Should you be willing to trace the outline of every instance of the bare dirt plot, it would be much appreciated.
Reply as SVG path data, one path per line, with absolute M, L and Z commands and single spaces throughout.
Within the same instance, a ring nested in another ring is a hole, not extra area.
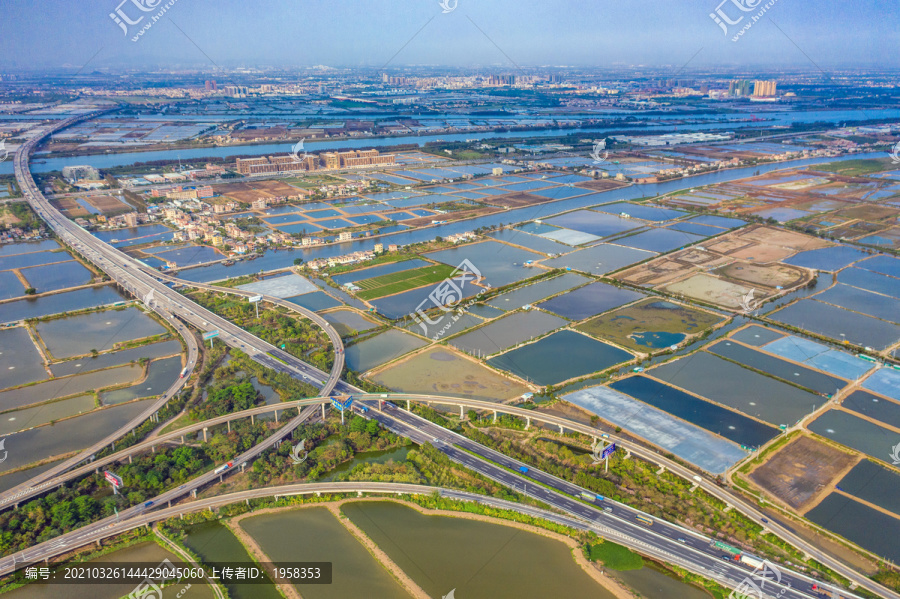
M 114 196 L 104 195 L 92 196 L 87 198 L 88 203 L 99 210 L 105 215 L 131 211 L 132 207 L 124 203 Z
M 379 384 L 399 392 L 420 394 L 470 398 L 498 402 L 514 398 L 527 391 L 526 387 L 490 369 L 450 348 L 435 346 L 423 352 L 393 364 L 377 373 L 370 374 L 369 378 Z
M 500 196 L 496 196 L 485 198 L 481 200 L 492 205 L 514 208 L 536 205 L 550 202 L 555 200 L 523 192 L 518 192 Z
M 857 462 L 857 458 L 822 442 L 806 436 L 800 436 L 778 450 L 750 474 L 750 479 L 768 493 L 784 502 L 791 507 L 800 511 L 804 506 L 809 507 L 819 493 L 829 490 L 839 478 Z
M 471 210 L 466 210 L 424 217 L 403 221 L 403 224 L 414 227 L 426 226 L 432 224 L 432 220 L 439 220 L 448 222 L 462 220 L 495 213 L 500 212 L 503 208 L 495 207 L 488 207 Z
M 605 179 L 596 180 L 576 183 L 575 182 L 574 187 L 592 190 L 593 191 L 603 191 L 618 188 L 626 185 L 626 183 Z
M 68 217 L 73 218 L 89 216 L 90 213 L 78 203 L 75 199 L 69 198 L 53 199 L 50 202 Z
M 768 226 L 752 226 L 730 234 L 736 237 L 755 242 L 759 244 L 793 249 L 799 251 L 829 247 L 831 243 L 802 233 L 773 228 Z
M 684 296 L 731 309 L 738 309 L 741 305 L 741 301 L 750 291 L 750 287 L 728 282 L 703 273 L 669 285 L 663 288 L 672 294 L 683 294 Z M 756 296 L 758 300 L 764 296 Z
M 777 287 L 790 288 L 803 283 L 812 276 L 808 270 L 793 266 L 781 264 L 773 264 L 769 265 L 738 261 L 720 268 L 714 272 L 718 275 L 736 281 L 765 286 L 773 289 Z
M 222 195 L 226 195 L 240 202 L 249 203 L 262 197 L 287 197 L 299 195 L 299 190 L 296 188 L 279 181 L 258 181 L 250 183 L 231 183 L 224 185 L 216 186 L 216 191 Z
M 714 253 L 693 248 L 689 248 L 670 255 L 659 258 L 616 274 L 614 278 L 637 285 L 654 287 L 670 282 L 687 275 L 701 267 L 705 269 L 709 269 L 726 264 L 732 260 Z

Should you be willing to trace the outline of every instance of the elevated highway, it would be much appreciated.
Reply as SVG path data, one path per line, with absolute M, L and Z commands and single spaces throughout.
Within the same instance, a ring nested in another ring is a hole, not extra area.
M 615 534 L 645 545 L 645 551 L 665 551 L 667 561 L 686 564 L 688 569 L 731 586 L 739 585 L 747 573 L 741 566 L 721 560 L 706 544 L 709 540 L 696 533 L 654 518 L 650 527 L 636 523 L 634 519 L 640 512 L 617 503 L 610 513 L 595 503 L 574 499 L 582 490 L 568 482 L 531 468 L 388 403 L 382 404 L 373 395 L 359 398 L 358 403 L 368 409 L 366 415 L 392 430 L 421 444 L 429 442 L 454 461 L 500 483 L 517 489 L 575 518 L 591 522 L 620 522 Z M 173 320 L 177 317 L 203 331 L 218 330 L 220 339 L 243 350 L 259 362 L 278 371 L 322 384 L 322 395 L 333 392 L 356 394 L 359 390 L 339 379 L 340 370 L 326 374 L 261 340 L 185 298 L 163 283 L 159 276 L 146 273 L 145 266 L 107 245 L 65 218 L 49 204 L 37 188 L 28 170 L 28 155 L 42 139 L 37 138 L 22 146 L 16 155 L 16 175 L 29 202 L 63 240 L 105 271 L 122 286 L 166 318 Z M 147 517 L 150 522 L 159 512 L 145 513 L 212 481 L 222 473 L 210 472 L 196 478 L 188 484 L 164 493 L 148 504 L 134 507 L 118 515 L 118 520 L 104 519 L 0 561 L 0 575 L 8 573 L 19 563 L 32 563 L 91 541 L 104 528 L 113 529 L 120 521 Z M 899 595 L 862 576 L 801 539 L 794 545 L 857 584 L 881 596 L 900 599 Z M 310 406 L 272 436 L 233 460 L 237 468 L 284 439 L 302 422 L 312 417 L 318 407 Z M 786 573 L 798 586 L 783 589 L 781 596 L 796 597 L 816 596 L 802 589 L 809 581 L 795 573 Z M 727 502 L 754 518 L 759 514 L 737 498 L 728 494 Z M 9 505 L 14 489 L 0 495 L 0 506 Z M 448 403 L 447 398 L 426 397 L 425 402 Z M 512 407 L 490 404 L 493 408 L 512 413 Z M 71 119 L 52 129 L 56 130 L 70 125 L 77 119 Z M 561 426 L 575 430 L 573 422 Z M 477 409 L 489 409 L 482 405 L 473 405 Z M 527 476 L 517 474 L 523 467 Z

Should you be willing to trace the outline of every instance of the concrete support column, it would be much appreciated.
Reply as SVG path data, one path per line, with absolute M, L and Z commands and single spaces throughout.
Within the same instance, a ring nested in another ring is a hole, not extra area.
M 183 434 L 181 437 L 181 444 L 184 445 L 185 443 L 185 438 Z
M 326 416 L 326 404 L 323 403 L 321 406 L 322 410 L 322 419 L 325 420 Z M 300 410 L 299 405 L 298 407 L 298 416 L 300 412 Z
M 278 410 L 276 410 L 275 413 L 275 422 L 278 423 L 279 419 Z
M 497 421 L 497 410 L 493 411 L 493 423 L 496 423 Z
M 130 455 L 128 456 L 129 464 L 132 464 L 132 456 Z
M 230 421 L 228 421 L 227 424 L 227 430 L 229 434 L 231 431 L 230 425 Z
M 255 424 L 255 417 L 252 413 L 251 416 L 251 424 Z
M 203 430 L 203 434 L 204 442 L 207 442 L 207 435 L 208 427 L 204 427 Z
M 560 424 L 559 427 L 560 431 L 560 435 L 562 435 L 564 434 L 564 430 L 563 425 Z
M 191 494 L 194 499 L 195 498 L 197 497 L 197 490 L 196 488 L 191 491 Z
M 460 405 L 460 418 L 461 420 L 464 419 L 464 413 L 463 409 L 464 409 L 462 405 Z
M 356 492 L 358 493 L 358 497 L 362 497 L 363 496 L 363 492 L 361 491 Z
M 661 475 L 664 471 L 665 473 L 665 467 L 664 465 L 660 467 L 660 468 L 656 473 L 657 475 Z
M 407 411 L 411 411 L 411 404 L 410 400 L 408 400 L 406 401 L 407 405 Z
M 525 430 L 529 430 L 530 426 L 531 419 L 530 417 L 526 417 L 526 425 Z
M 154 453 L 155 453 L 155 445 L 151 445 L 151 452 Z

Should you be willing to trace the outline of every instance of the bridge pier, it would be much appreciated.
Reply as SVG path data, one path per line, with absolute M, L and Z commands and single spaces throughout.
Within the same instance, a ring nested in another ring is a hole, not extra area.
M 460 405 L 460 420 L 463 420 L 464 418 L 464 409 L 462 405 Z
M 113 443 L 115 442 L 111 443 L 111 449 L 114 453 L 115 451 L 115 443 Z
M 322 403 L 324 404 L 321 404 L 322 412 L 322 417 L 323 421 L 325 420 L 326 416 L 326 404 Z M 299 415 L 301 410 L 300 409 L 298 405 L 298 415 Z
M 408 412 L 411 411 L 411 404 L 410 400 L 407 399 L 406 401 L 407 405 L 407 410 Z
M 560 424 L 559 427 L 560 431 L 560 435 L 564 435 L 564 430 L 563 425 Z
M 249 503 L 249 499 L 245 499 L 245 503 L 248 507 L 250 505 Z
M 130 455 L 128 456 L 129 464 L 132 464 L 132 456 Z
M 279 421 L 279 414 L 277 409 L 275 412 L 275 422 L 278 423 Z
M 319 497 L 321 496 L 321 492 L 317 492 L 319 491 L 315 492 L 315 494 L 318 498 Z
M 191 494 L 194 499 L 195 498 L 197 497 L 197 490 L 196 488 L 191 491 Z
M 247 462 L 245 462 L 241 464 L 241 472 L 243 473 L 245 469 L 246 463 Z
M 526 417 L 526 425 L 525 430 L 529 430 L 531 421 L 531 419 L 530 417 Z
M 493 412 L 493 419 L 492 421 L 495 425 L 497 421 L 497 412 L 495 409 Z
M 357 493 L 358 497 L 362 497 L 363 496 L 363 492 L 362 491 L 358 491 Z
M 204 442 L 207 442 L 207 435 L 208 427 L 204 427 L 203 430 L 203 434 Z
M 230 421 L 227 421 L 227 432 L 230 433 L 231 431 L 230 425 Z
M 151 452 L 154 453 L 155 453 L 155 445 L 151 445 Z M 182 444 L 184 441 L 184 439 L 182 435 Z
M 252 425 L 255 424 L 255 418 L 253 414 L 251 414 L 251 423 Z
M 660 469 L 655 473 L 658 475 L 660 475 L 665 472 L 665 467 L 664 465 L 660 467 Z

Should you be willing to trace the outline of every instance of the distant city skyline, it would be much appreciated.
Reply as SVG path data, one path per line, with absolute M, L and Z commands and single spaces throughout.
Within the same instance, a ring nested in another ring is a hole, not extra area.
M 89 7 L 59 0 L 46 0 L 39 4 L 25 0 L 6 0 L 0 30 L 0 65 L 1 69 L 122 68 L 204 69 L 269 66 L 283 67 L 324 65 L 334 67 L 399 68 L 408 65 L 494 68 L 508 72 L 536 66 L 607 67 L 671 66 L 677 72 L 698 68 L 763 65 L 788 68 L 897 67 L 896 45 L 900 12 L 895 1 L 865 0 L 853 3 L 825 0 L 812 6 L 792 0 L 677 0 L 665 2 L 631 2 L 554 0 L 532 3 L 510 0 L 445 0 L 443 9 L 438 0 L 356 0 L 349 2 L 306 0 L 302 2 L 209 0 L 94 0 Z M 735 42 L 734 36 L 750 23 L 751 27 Z M 155 23 L 150 20 L 162 10 L 166 11 Z M 149 23 L 150 27 L 138 38 L 134 36 Z M 755 23 L 751 18 L 764 11 Z

